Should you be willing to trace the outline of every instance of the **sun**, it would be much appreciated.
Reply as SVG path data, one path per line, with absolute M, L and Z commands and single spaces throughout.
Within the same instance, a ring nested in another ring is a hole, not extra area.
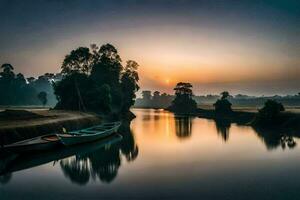
M 170 83 L 170 79 L 166 78 L 168 79 L 165 79 L 165 83 L 168 84 Z

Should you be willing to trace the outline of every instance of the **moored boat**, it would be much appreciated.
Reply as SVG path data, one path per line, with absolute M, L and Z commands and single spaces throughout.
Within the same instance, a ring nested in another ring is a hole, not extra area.
M 109 146 L 121 141 L 123 137 L 118 134 L 113 135 L 113 136 L 97 141 L 69 147 L 65 147 L 61 144 L 61 148 L 57 148 L 46 151 L 42 151 L 35 153 L 13 154 L 8 155 L 0 160 L 0 176 L 4 174 L 10 173 L 42 165 L 53 161 L 57 161 L 74 155 L 78 156 L 85 155 L 92 152 L 96 151 L 102 148 L 106 148 L 106 146 Z
M 57 134 L 57 135 L 62 143 L 66 146 L 68 146 L 83 143 L 90 142 L 107 137 L 113 134 L 114 133 L 116 133 L 121 124 L 120 122 L 115 122 L 111 123 L 108 123 L 96 126 L 91 127 L 86 129 L 83 129 L 78 131 L 74 131 L 63 134 Z
M 46 135 L 33 138 L 25 140 L 10 144 L 6 145 L 2 148 L 2 150 L 11 152 L 20 153 L 24 152 L 33 151 L 47 150 L 55 147 L 61 145 L 61 143 L 59 137 L 55 134 L 48 134 L 50 135 Z

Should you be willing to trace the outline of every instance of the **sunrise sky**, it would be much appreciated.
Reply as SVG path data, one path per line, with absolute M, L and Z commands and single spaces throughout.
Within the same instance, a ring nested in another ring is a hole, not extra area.
M 130 59 L 136 60 L 140 65 L 139 71 L 141 89 L 158 90 L 171 93 L 175 84 L 180 81 L 192 82 L 196 94 L 218 93 L 225 89 L 235 94 L 239 93 L 255 95 L 290 94 L 300 93 L 300 1 L 294 0 L 168 0 L 97 0 L 75 0 L 71 1 L 45 0 L 0 0 L 0 20 L 1 24 L 0 39 L 0 63 L 8 62 L 12 64 L 17 72 L 21 72 L 28 76 L 37 76 L 46 72 L 59 72 L 64 56 L 73 49 L 82 46 L 89 46 L 92 42 L 100 45 L 108 42 L 117 47 L 123 61 Z

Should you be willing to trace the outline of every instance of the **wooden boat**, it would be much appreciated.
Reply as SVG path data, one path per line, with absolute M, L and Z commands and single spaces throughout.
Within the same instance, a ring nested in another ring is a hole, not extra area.
M 0 159 L 0 176 L 4 174 L 10 173 L 42 165 L 53 161 L 57 161 L 71 156 L 75 155 L 79 156 L 94 152 L 100 149 L 117 143 L 121 141 L 123 137 L 117 134 L 102 140 L 93 142 L 86 144 L 76 145 L 66 148 L 62 144 L 60 148 L 56 148 L 49 151 L 38 152 L 33 154 L 32 153 L 18 154 L 12 154 L 5 159 Z
M 57 134 L 62 143 L 66 146 L 89 142 L 104 138 L 116 133 L 121 124 L 120 122 L 115 122 L 113 123 L 108 123 L 96 126 L 95 126 L 77 131 L 70 132 L 63 134 Z
M 33 138 L 21 141 L 7 145 L 4 145 L 3 149 L 2 147 L 2 150 L 11 152 L 20 153 L 24 152 L 33 151 L 47 150 L 58 146 L 62 144 L 61 143 L 59 137 L 55 134 L 48 134 L 50 135 L 46 135 Z

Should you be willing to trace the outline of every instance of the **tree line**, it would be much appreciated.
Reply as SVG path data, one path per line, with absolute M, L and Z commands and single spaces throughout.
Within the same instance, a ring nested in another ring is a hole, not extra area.
M 234 95 L 230 94 L 226 97 L 232 104 L 236 106 L 247 107 L 262 107 L 267 100 L 275 100 L 282 103 L 287 106 L 300 106 L 300 92 L 299 94 L 280 96 L 281 95 L 267 96 L 252 96 L 241 94 Z M 160 93 L 159 91 L 152 92 L 148 90 L 142 92 L 142 98 L 137 98 L 136 102 L 134 106 L 142 108 L 166 108 L 171 105 L 173 100 L 176 96 L 175 94 Z M 217 100 L 222 98 L 222 93 L 218 94 L 198 95 L 193 95 L 193 99 L 200 105 L 213 105 Z
M 116 48 L 110 44 L 105 44 L 99 47 L 93 43 L 90 47 L 79 47 L 73 50 L 65 57 L 61 66 L 61 72 L 57 74 L 47 73 L 37 78 L 32 77 L 26 78 L 21 73 L 15 74 L 14 67 L 10 64 L 6 63 L 1 66 L 2 70 L 0 74 L 0 90 L 1 96 L 0 101 L 0 105 L 55 105 L 55 109 L 90 111 L 104 113 L 126 113 L 134 103 L 136 97 L 135 93 L 140 89 L 138 84 L 139 78 L 137 70 L 139 65 L 135 60 L 128 60 L 124 66 Z
M 48 103 L 49 105 L 53 105 L 56 103 L 56 99 L 54 95 L 54 91 L 52 86 L 52 82 L 56 80 L 60 79 L 61 75 L 57 74 L 47 73 L 37 78 L 31 77 L 26 78 L 22 73 L 15 73 L 12 65 L 8 63 L 1 64 L 0 81 L 0 92 L 1 96 L 0 101 L 0 105 L 8 106 L 15 105 L 39 105 Z

